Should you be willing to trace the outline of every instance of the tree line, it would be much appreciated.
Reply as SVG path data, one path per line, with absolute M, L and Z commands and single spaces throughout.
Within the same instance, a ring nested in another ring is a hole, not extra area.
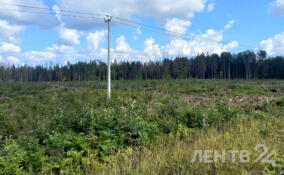
M 137 61 L 130 62 L 126 61 L 120 62 L 115 61 L 112 65 L 112 80 L 131 80 L 164 79 L 181 79 L 190 78 L 213 79 L 284 79 L 284 57 L 279 56 L 267 58 L 267 55 L 265 51 L 260 51 L 257 53 L 250 51 L 245 51 L 237 54 L 232 54 L 228 52 L 224 52 L 219 55 L 217 54 L 201 54 L 195 57 L 190 58 L 184 57 L 178 57 L 174 59 L 170 59 L 166 58 L 160 61 L 150 62 L 144 63 Z M 74 64 L 70 64 L 69 62 L 63 66 L 57 65 L 44 66 L 40 65 L 36 66 L 29 66 L 27 65 L 19 66 L 3 64 L 0 65 L 0 81 L 7 81 L 11 80 L 20 81 L 80 81 L 103 80 L 107 80 L 107 64 L 100 61 L 92 61 L 88 62 L 78 62 Z

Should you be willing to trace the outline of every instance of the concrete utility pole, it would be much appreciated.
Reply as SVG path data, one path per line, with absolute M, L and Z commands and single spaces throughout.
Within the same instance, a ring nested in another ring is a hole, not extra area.
M 106 15 L 104 20 L 108 23 L 108 82 L 107 87 L 108 85 L 107 94 L 108 92 L 107 97 L 107 101 L 110 102 L 111 98 L 111 59 L 110 61 L 111 45 L 110 47 L 111 43 L 109 42 L 111 42 L 111 38 L 110 34 L 111 34 L 110 30 L 110 26 L 111 20 L 112 19 L 111 15 Z

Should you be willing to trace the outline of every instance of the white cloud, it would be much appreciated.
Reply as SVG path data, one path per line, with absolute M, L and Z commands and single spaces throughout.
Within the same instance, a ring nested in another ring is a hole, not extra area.
M 21 48 L 18 46 L 10 43 L 4 42 L 3 41 L 0 45 L 0 53 L 4 53 L 8 54 L 13 53 L 11 54 L 15 53 L 19 53 L 21 52 Z
M 172 40 L 170 43 L 163 47 L 163 49 L 166 55 L 171 56 L 195 56 L 202 53 L 215 53 L 220 54 L 224 51 L 228 51 L 237 47 L 239 42 L 235 41 L 231 42 L 227 44 L 223 44 L 222 42 L 223 38 L 223 30 L 219 31 L 216 31 L 212 29 L 208 29 L 205 34 L 194 35 L 194 38 L 190 41 L 188 41 L 181 39 Z
M 284 0 L 275 0 L 274 2 L 270 3 L 269 12 L 271 15 L 282 16 L 284 16 Z
M 20 40 L 18 37 L 19 34 L 24 31 L 25 27 L 16 25 L 12 25 L 7 22 L 8 21 L 2 20 L 0 18 L 0 42 L 1 40 L 4 41 L 14 43 L 19 43 L 19 39 Z
M 116 51 L 121 52 L 126 52 L 131 51 L 131 49 L 129 45 L 126 41 L 125 37 L 123 36 L 119 36 L 121 37 L 117 38 L 116 43 Z
M 225 25 L 224 29 L 226 30 L 232 28 L 232 27 L 235 22 L 235 20 L 231 20 Z
M 264 40 L 260 42 L 260 49 L 266 50 L 268 55 L 284 55 L 284 31 L 283 33 L 277 34 L 276 35 L 272 37 L 267 39 L 268 40 Z
M 225 45 L 224 46 L 223 48 L 227 51 L 238 47 L 239 45 L 240 44 L 236 41 L 233 41 Z
M 1 55 L 0 58 L 0 64 L 2 61 L 3 57 Z
M 215 3 L 209 3 L 207 7 L 207 12 L 209 13 L 213 11 L 215 7 Z
M 31 64 L 37 64 L 41 63 L 42 64 L 48 62 L 46 61 L 50 61 L 55 60 L 56 56 L 57 55 L 51 52 L 39 51 L 30 51 L 32 52 L 27 52 L 23 53 L 23 57 L 27 58 L 27 59 L 32 62 L 28 62 Z
M 75 53 L 75 51 L 74 47 L 65 45 L 56 45 L 55 43 L 52 47 L 48 47 L 47 46 L 46 51 L 58 54 L 67 54 L 67 53 L 71 54 Z
M 196 12 L 200 12 L 204 11 L 206 4 L 207 0 L 183 0 L 175 2 L 171 0 L 130 0 L 118 0 L 110 2 L 105 0 L 91 0 L 87 1 L 77 0 L 58 0 L 57 3 L 58 8 L 63 9 L 71 9 L 77 11 L 82 11 L 86 12 L 93 13 L 95 8 L 97 13 L 104 14 L 108 13 L 114 16 L 125 18 L 129 18 L 134 14 L 139 16 L 150 17 L 155 17 L 159 21 L 163 23 L 166 22 L 165 19 L 169 19 L 176 18 L 186 20 L 193 17 Z M 68 28 L 82 29 L 88 29 L 101 26 L 105 26 L 103 19 L 77 19 L 72 18 L 64 16 L 59 16 Z M 102 17 L 103 16 L 97 16 Z
M 122 35 L 116 39 L 116 46 L 113 50 L 113 48 L 111 48 L 111 60 L 114 61 L 114 60 L 119 61 L 126 60 L 130 61 L 134 59 L 132 58 L 138 58 L 136 57 L 139 51 L 135 50 L 131 48 L 130 47 L 126 40 L 125 36 Z M 106 60 L 108 52 L 108 50 L 104 48 L 101 48 L 97 54 L 95 51 L 95 55 L 96 55 L 101 59 Z
M 137 27 L 136 32 L 138 35 L 141 35 L 142 33 L 141 29 L 139 28 L 141 27 Z
M 121 61 L 125 60 L 130 61 L 142 61 L 140 62 L 154 61 L 154 60 L 162 57 L 162 53 L 160 48 L 158 44 L 154 44 L 154 42 L 155 42 L 153 38 L 150 38 L 144 41 L 144 46 L 143 50 L 137 50 L 130 47 L 126 40 L 124 36 L 123 35 L 116 39 L 117 45 L 116 49 L 111 49 L 111 57 L 113 62 L 114 60 Z M 107 49 L 102 48 L 98 54 L 99 58 L 106 60 L 107 56 Z
M 5 0 L 5 2 L 0 6 L 4 9 L 14 9 L 12 10 L 1 10 L 0 13 L 0 18 L 15 22 L 19 24 L 28 25 L 37 25 L 43 28 L 47 28 L 55 26 L 59 24 L 59 22 L 56 17 L 55 17 L 51 15 L 42 15 L 34 13 L 27 13 L 27 8 L 22 7 L 13 5 L 12 6 L 9 4 L 19 4 L 19 0 Z M 43 2 L 42 0 L 25 0 L 25 4 L 26 4 L 42 8 L 48 8 Z M 33 11 L 47 13 L 50 11 L 46 10 L 42 9 L 43 10 L 35 10 Z M 28 10 L 31 11 L 31 9 Z
M 88 47 L 91 49 L 97 50 L 100 44 L 100 43 L 104 42 L 107 31 L 103 30 L 101 31 L 97 31 L 94 33 L 90 33 L 88 34 L 87 39 Z
M 14 64 L 18 64 L 19 63 L 19 59 L 13 56 L 8 56 L 7 58 L 8 62 Z
M 131 59 L 135 58 L 134 50 L 132 50 L 126 40 L 125 36 L 121 35 L 121 36 L 117 38 L 116 43 L 116 47 L 114 51 L 114 56 L 119 60 L 133 60 Z
M 165 28 L 169 31 L 181 34 L 185 34 L 187 30 L 187 29 L 191 24 L 191 22 L 190 21 L 180 20 L 182 19 L 172 18 L 174 19 L 167 20 L 167 22 L 165 26 Z
M 65 28 L 66 27 L 61 27 L 59 31 L 59 41 L 64 44 L 71 45 L 75 45 L 80 43 L 79 39 L 80 35 L 80 34 L 77 30 Z
M 142 32 L 140 28 L 140 27 L 141 26 L 137 27 L 136 32 L 134 34 L 133 38 L 134 40 L 138 40 L 138 36 L 142 34 Z
M 44 51 L 34 51 L 26 52 L 22 54 L 23 57 L 30 61 L 29 63 L 35 65 L 41 64 L 41 65 L 52 62 L 53 63 L 59 63 L 66 64 L 68 60 L 69 61 L 77 61 L 80 59 L 84 59 L 87 57 L 86 53 L 82 54 L 81 54 L 74 49 L 75 48 L 69 45 L 60 45 L 54 44 L 53 46 L 47 47 L 46 48 Z
M 152 60 L 152 61 L 158 58 L 161 58 L 162 56 L 162 54 L 160 48 L 158 44 L 154 44 L 154 42 L 155 42 L 153 38 L 149 38 L 151 39 L 147 39 L 144 43 L 144 48 L 143 52 L 145 53 L 143 53 L 146 57 L 148 59 L 143 61 L 147 61 Z

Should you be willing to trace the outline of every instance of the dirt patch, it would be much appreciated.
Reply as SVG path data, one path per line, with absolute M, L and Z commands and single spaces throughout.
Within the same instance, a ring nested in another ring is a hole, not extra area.
M 228 102 L 228 104 L 232 106 L 236 106 L 241 107 L 247 109 L 251 108 L 251 107 L 266 101 L 268 102 L 276 97 L 272 95 L 273 96 L 268 96 L 250 95 L 237 95 L 239 96 L 235 96 L 228 99 L 224 99 L 224 101 Z
M 204 94 L 182 94 L 178 97 L 187 102 L 190 107 L 197 107 L 202 105 L 207 107 L 211 107 L 221 103 L 225 103 L 231 106 L 236 106 L 248 109 L 256 105 L 264 102 L 267 101 L 267 102 L 278 97 L 280 97 L 284 95 L 283 93 L 270 93 L 269 95 L 265 95 L 243 94 L 235 96 L 229 97 L 231 96 L 223 96 L 225 97 L 220 96 Z M 171 94 L 165 93 L 158 93 L 161 95 L 169 95 Z

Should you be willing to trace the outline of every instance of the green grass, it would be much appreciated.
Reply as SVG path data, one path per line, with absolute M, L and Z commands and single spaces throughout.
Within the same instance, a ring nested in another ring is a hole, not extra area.
M 253 170 L 264 170 L 268 174 L 279 174 L 284 167 L 283 133 L 284 125 L 284 80 L 254 80 L 250 81 L 238 80 L 225 81 L 221 80 L 203 80 L 189 79 L 185 80 L 137 81 L 113 81 L 112 100 L 110 104 L 106 103 L 106 82 L 45 82 L 37 83 L 1 82 L 0 88 L 0 174 L 102 174 L 249 174 Z M 204 163 L 190 163 L 194 150 L 229 150 L 234 149 L 249 150 L 253 159 L 260 153 L 253 151 L 255 145 L 262 143 L 267 145 L 269 149 L 276 149 L 276 154 L 272 157 L 276 164 L 250 162 L 245 164 L 229 162 L 208 164 Z

